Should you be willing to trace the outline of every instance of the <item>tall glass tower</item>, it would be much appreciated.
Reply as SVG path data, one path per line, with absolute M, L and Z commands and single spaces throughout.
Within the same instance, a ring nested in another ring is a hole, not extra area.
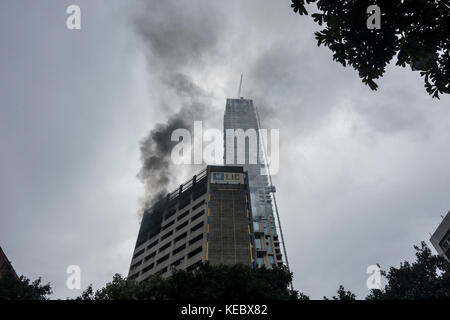
M 273 187 L 269 185 L 268 176 L 263 172 L 267 172 L 262 156 L 257 156 L 263 154 L 262 145 L 258 134 L 259 130 L 258 117 L 252 100 L 241 98 L 237 99 L 227 99 L 224 120 L 224 159 L 225 165 L 238 165 L 243 166 L 248 175 L 252 213 L 253 234 L 256 252 L 256 262 L 258 266 L 265 266 L 269 268 L 274 266 L 283 264 L 281 249 L 274 216 L 271 193 L 275 191 Z M 238 139 L 235 133 L 237 129 L 241 129 L 245 132 L 255 131 L 257 144 L 256 148 L 250 148 L 251 137 L 245 137 L 245 150 L 239 150 L 238 145 Z M 245 159 L 245 164 L 239 160 L 239 156 Z M 257 162 L 250 161 L 256 156 Z

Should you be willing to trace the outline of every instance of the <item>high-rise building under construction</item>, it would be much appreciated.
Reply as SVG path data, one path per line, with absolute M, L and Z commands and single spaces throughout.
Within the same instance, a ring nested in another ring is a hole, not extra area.
M 258 115 L 252 100 L 240 98 L 236 99 L 227 99 L 224 120 L 224 159 L 225 165 L 241 165 L 248 174 L 252 213 L 252 220 L 256 253 L 256 261 L 258 266 L 272 267 L 281 265 L 283 262 L 274 214 L 272 199 L 272 194 L 276 189 L 269 183 L 268 172 L 264 159 L 263 141 L 260 141 L 259 130 L 260 128 Z M 248 135 L 245 141 L 245 149 L 239 148 L 239 141 L 235 131 L 240 129 L 247 133 L 256 132 L 256 146 L 250 147 L 251 139 Z
M 240 129 L 245 132 L 251 129 L 258 134 L 260 126 L 256 110 L 253 105 L 253 100 L 239 99 L 227 99 L 224 121 L 225 151 L 225 166 L 209 166 L 201 172 L 149 208 L 144 212 L 129 271 L 128 277 L 142 282 L 154 274 L 169 276 L 174 269 L 193 269 L 200 263 L 208 261 L 213 264 L 244 264 L 252 267 L 265 266 L 269 268 L 283 264 L 272 202 L 276 200 L 271 194 L 276 190 L 272 185 L 261 156 L 263 152 L 259 135 L 256 136 L 256 148 L 251 148 L 250 139 L 243 143 L 245 148 L 240 148 L 235 133 Z M 256 152 L 256 162 L 250 161 Z M 241 162 L 240 157 L 245 160 Z
M 230 166 L 209 166 L 201 172 L 146 210 L 143 216 L 128 275 L 131 280 L 143 281 L 154 274 L 169 276 L 174 269 L 193 269 L 200 263 L 208 261 L 212 264 L 242 264 L 254 267 L 255 248 L 254 248 L 250 199 L 250 195 L 248 187 L 248 178 L 242 167 Z

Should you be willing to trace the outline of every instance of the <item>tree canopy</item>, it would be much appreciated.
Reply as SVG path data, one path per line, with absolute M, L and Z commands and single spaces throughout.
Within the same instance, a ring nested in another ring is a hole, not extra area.
M 207 263 L 199 265 L 195 270 L 175 270 L 170 277 L 164 278 L 159 275 L 153 275 L 148 279 L 139 283 L 116 274 L 111 282 L 104 287 L 94 292 L 90 285 L 78 298 L 80 300 L 277 300 L 308 299 L 305 295 L 289 289 L 289 285 L 292 280 L 292 274 L 284 267 L 278 267 L 273 269 L 261 268 L 254 269 L 243 265 L 211 265 Z
M 340 285 L 337 291 L 337 296 L 333 296 L 332 299 L 333 300 L 347 301 L 356 300 L 356 295 L 350 291 L 346 291 L 344 287 L 345 286 Z M 326 297 L 324 297 L 324 300 L 330 300 Z
M 371 291 L 371 294 L 365 299 L 370 300 L 400 300 L 450 299 L 450 265 L 442 256 L 434 255 L 424 242 L 421 242 L 420 246 L 414 246 L 416 253 L 416 261 L 411 263 L 407 261 L 401 263 L 398 268 L 390 267 L 388 272 L 382 270 L 382 275 L 387 279 L 387 283 L 385 287 L 379 290 L 375 289 Z
M 22 276 L 18 278 L 12 273 L 8 273 L 0 278 L 0 300 L 47 300 L 52 293 L 51 287 L 49 283 L 45 284 L 46 285 L 42 284 L 41 277 L 31 282 L 28 278 Z
M 378 86 L 375 81 L 384 75 L 386 67 L 396 55 L 396 65 L 404 67 L 408 64 L 412 70 L 419 71 L 424 80 L 426 90 L 433 98 L 439 98 L 439 94 L 450 94 L 450 0 L 414 0 L 404 1 L 382 0 L 292 0 L 291 8 L 300 15 L 308 15 L 307 5 L 315 3 L 318 11 L 311 15 L 315 22 L 325 28 L 315 33 L 318 46 L 327 46 L 333 53 L 333 59 L 345 66 L 349 65 L 357 71 L 363 83 L 369 86 L 372 90 L 376 90 Z M 368 8 L 372 5 L 377 5 L 381 12 L 381 27 L 377 29 L 369 29 L 366 24 L 369 17 Z
M 262 268 L 253 269 L 243 265 L 211 265 L 207 263 L 199 265 L 195 270 L 175 270 L 171 276 L 165 278 L 160 275 L 153 275 L 143 282 L 125 278 L 118 274 L 102 288 L 95 291 L 90 285 L 76 300 L 195 300 L 199 301 L 236 300 L 308 300 L 309 297 L 297 291 L 288 289 L 292 279 L 292 275 L 285 266 L 272 269 Z M 372 289 L 366 300 L 423 300 L 450 299 L 450 263 L 441 256 L 433 254 L 424 241 L 418 246 L 414 246 L 416 253 L 416 258 L 414 262 L 403 261 L 399 267 L 390 267 L 388 271 L 382 270 L 381 275 L 388 281 L 382 289 Z M 0 278 L 0 300 L 46 300 L 52 292 L 50 284 L 43 285 L 40 278 L 32 282 L 24 276 L 18 278 L 10 273 Z M 341 285 L 332 300 L 356 300 L 356 295 Z
M 433 254 L 429 247 L 423 242 L 418 246 L 414 246 L 416 253 L 416 261 L 412 262 L 404 261 L 398 268 L 390 266 L 389 271 L 381 270 L 381 275 L 387 280 L 387 284 L 382 289 L 372 289 L 366 300 L 437 300 L 450 299 L 450 263 L 441 256 Z M 345 291 L 344 287 L 341 285 L 337 291 L 338 295 L 331 298 L 334 300 L 356 300 L 356 295 L 350 291 Z M 325 296 L 324 300 L 329 300 Z
M 144 282 L 139 283 L 133 280 L 126 279 L 116 274 L 111 282 L 101 289 L 94 292 L 91 286 L 77 299 L 84 300 L 236 300 L 308 300 L 309 297 L 297 291 L 288 290 L 292 279 L 292 274 L 284 267 L 271 269 L 261 268 L 254 269 L 243 265 L 232 265 L 232 266 L 201 264 L 197 269 L 189 271 L 183 270 L 176 270 L 170 277 L 164 278 L 159 275 L 154 275 Z M 365 300 L 412 300 L 435 299 L 450 299 L 450 264 L 441 256 L 433 254 L 431 249 L 422 241 L 420 246 L 414 246 L 416 259 L 412 262 L 402 262 L 399 267 L 390 267 L 388 271 L 381 270 L 381 275 L 388 281 L 384 288 L 372 290 Z M 347 290 L 341 285 L 332 300 L 348 301 L 357 299 L 355 294 Z

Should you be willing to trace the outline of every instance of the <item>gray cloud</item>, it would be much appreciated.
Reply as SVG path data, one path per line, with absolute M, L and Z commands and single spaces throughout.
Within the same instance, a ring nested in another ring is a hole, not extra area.
M 161 68 L 163 73 L 171 73 L 171 71 L 191 66 L 198 67 L 209 62 L 214 62 L 214 58 L 218 53 L 218 49 L 223 31 L 226 27 L 227 19 L 213 5 L 203 1 L 170 1 L 150 1 L 141 2 L 141 8 L 134 17 L 134 21 L 137 32 L 142 38 L 148 50 L 147 55 L 156 59 L 155 64 Z M 150 65 L 155 66 L 151 61 Z
M 0 242 L 19 273 L 52 282 L 56 297 L 75 296 L 65 286 L 67 265 L 78 264 L 82 269 L 82 285 L 103 286 L 115 272 L 126 274 L 139 227 L 138 199 L 145 192 L 135 174 L 141 172 L 150 189 L 156 185 L 151 180 L 180 184 L 196 167 L 173 168 L 173 177 L 150 169 L 167 164 L 169 151 L 168 134 L 174 127 L 183 126 L 189 129 L 194 120 L 203 120 L 210 126 L 221 128 L 225 98 L 236 96 L 240 74 L 244 72 L 244 97 L 253 99 L 260 108 L 263 125 L 280 129 L 281 143 L 280 172 L 274 178 L 295 287 L 315 298 L 332 295 L 341 283 L 362 297 L 368 292 L 365 286 L 367 264 L 379 263 L 385 267 L 413 257 L 412 244 L 427 238 L 449 206 L 450 114 L 448 97 L 433 101 L 426 93 L 420 75 L 391 65 L 381 81 L 379 91 L 373 92 L 363 85 L 355 72 L 334 62 L 328 49 L 316 47 L 313 32 L 316 28 L 309 17 L 301 17 L 290 11 L 290 1 L 208 1 L 204 0 L 160 1 L 79 1 L 84 18 L 81 32 L 69 32 L 65 27 L 65 9 L 72 1 L 20 1 L 6 0 L 1 2 L 0 23 L 2 46 L 0 84 L 0 147 L 2 151 L 0 170 Z

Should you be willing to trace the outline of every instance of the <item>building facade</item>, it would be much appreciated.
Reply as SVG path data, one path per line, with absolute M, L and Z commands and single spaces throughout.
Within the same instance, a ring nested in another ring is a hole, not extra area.
M 202 262 L 208 261 L 213 264 L 242 264 L 253 266 L 255 253 L 253 236 L 250 197 L 247 174 L 242 167 L 230 166 L 208 166 L 207 168 L 182 185 L 176 190 L 157 202 L 144 213 L 141 224 L 128 276 L 129 278 L 142 281 L 157 273 L 168 277 L 174 269 L 192 269 Z
M 450 262 L 450 211 L 449 211 L 430 239 L 431 242 L 438 253 L 443 256 Z
M 15 278 L 19 278 L 18 277 L 11 263 L 8 259 L 6 255 L 3 251 L 1 247 L 0 248 L 0 279 L 4 276 L 8 274 L 10 274 L 14 276 Z
M 256 147 L 250 148 L 251 139 L 250 135 L 244 142 L 245 148 L 238 148 L 239 142 L 235 134 L 237 130 L 241 129 L 245 132 L 254 132 L 259 133 L 259 124 L 257 113 L 252 100 L 240 98 L 238 99 L 227 99 L 224 117 L 224 161 L 225 165 L 235 165 L 242 166 L 248 174 L 252 213 L 255 246 L 256 250 L 256 262 L 258 266 L 263 266 L 270 267 L 283 265 L 281 249 L 274 216 L 271 192 L 275 192 L 275 188 L 269 184 L 266 168 L 263 159 L 262 141 L 257 133 L 256 137 Z M 258 159 L 255 164 L 254 158 Z

